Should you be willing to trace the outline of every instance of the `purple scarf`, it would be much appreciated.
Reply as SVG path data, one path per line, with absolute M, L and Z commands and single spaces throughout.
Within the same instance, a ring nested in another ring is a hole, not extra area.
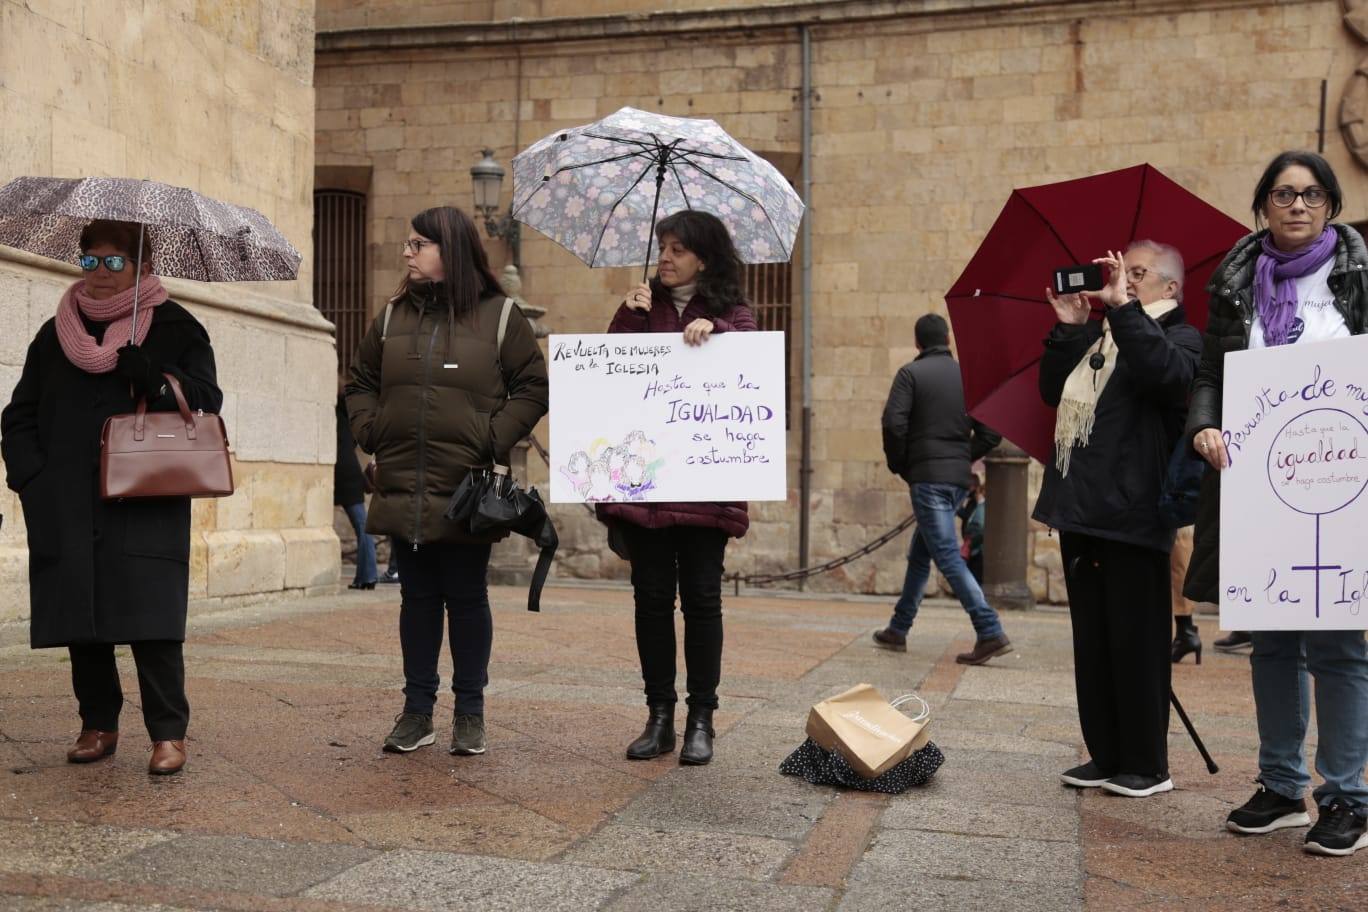
M 1294 323 L 1298 305 L 1295 279 L 1315 272 L 1335 253 L 1338 237 L 1334 228 L 1327 225 L 1320 237 L 1313 243 L 1295 252 L 1284 252 L 1274 245 L 1271 233 L 1262 239 L 1262 253 L 1255 264 L 1254 301 L 1262 325 L 1266 346 L 1287 345 L 1289 333 Z

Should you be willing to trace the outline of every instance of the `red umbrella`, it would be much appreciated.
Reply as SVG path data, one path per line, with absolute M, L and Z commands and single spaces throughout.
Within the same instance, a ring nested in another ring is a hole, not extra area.
M 1053 445 L 1054 411 L 1043 403 L 1038 392 L 1038 366 L 1043 342 L 1057 319 L 1043 293 L 1056 268 L 1089 262 L 1109 249 L 1124 249 L 1131 241 L 1149 239 L 1174 246 L 1182 253 L 1186 268 L 1183 303 L 1189 322 L 1204 330 L 1207 316 L 1206 283 L 1225 254 L 1249 230 L 1147 164 L 1069 181 L 1015 190 L 972 259 L 946 296 L 964 379 L 966 405 L 972 414 L 1042 462 L 1049 458 Z

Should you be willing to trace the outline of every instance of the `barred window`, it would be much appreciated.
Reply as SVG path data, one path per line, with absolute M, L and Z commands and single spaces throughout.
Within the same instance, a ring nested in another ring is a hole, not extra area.
M 340 371 L 348 369 L 367 327 L 368 310 L 365 291 L 366 199 L 364 194 L 347 190 L 319 189 L 314 193 L 314 302 L 317 309 L 335 325 L 338 366 Z
M 790 426 L 792 411 L 791 385 L 792 373 L 792 315 L 792 262 L 749 264 L 744 266 L 745 291 L 754 311 L 759 330 L 768 331 L 781 331 L 785 333 L 785 402 L 786 429 Z

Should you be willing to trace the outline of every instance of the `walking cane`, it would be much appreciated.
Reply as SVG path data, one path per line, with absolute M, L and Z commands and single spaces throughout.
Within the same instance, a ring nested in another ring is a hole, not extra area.
M 1210 774 L 1216 774 L 1219 769 L 1200 738 L 1193 725 L 1174 692 L 1170 689 L 1170 699 L 1173 706 L 1203 759 Z

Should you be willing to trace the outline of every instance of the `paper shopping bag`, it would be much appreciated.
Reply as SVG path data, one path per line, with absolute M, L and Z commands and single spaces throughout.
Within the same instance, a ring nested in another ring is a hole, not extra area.
M 930 720 L 914 721 L 896 709 L 870 684 L 859 684 L 849 690 L 812 706 L 807 720 L 806 733 L 817 745 L 841 753 L 857 773 L 866 778 L 876 778 L 926 744 L 928 737 L 927 726 Z

